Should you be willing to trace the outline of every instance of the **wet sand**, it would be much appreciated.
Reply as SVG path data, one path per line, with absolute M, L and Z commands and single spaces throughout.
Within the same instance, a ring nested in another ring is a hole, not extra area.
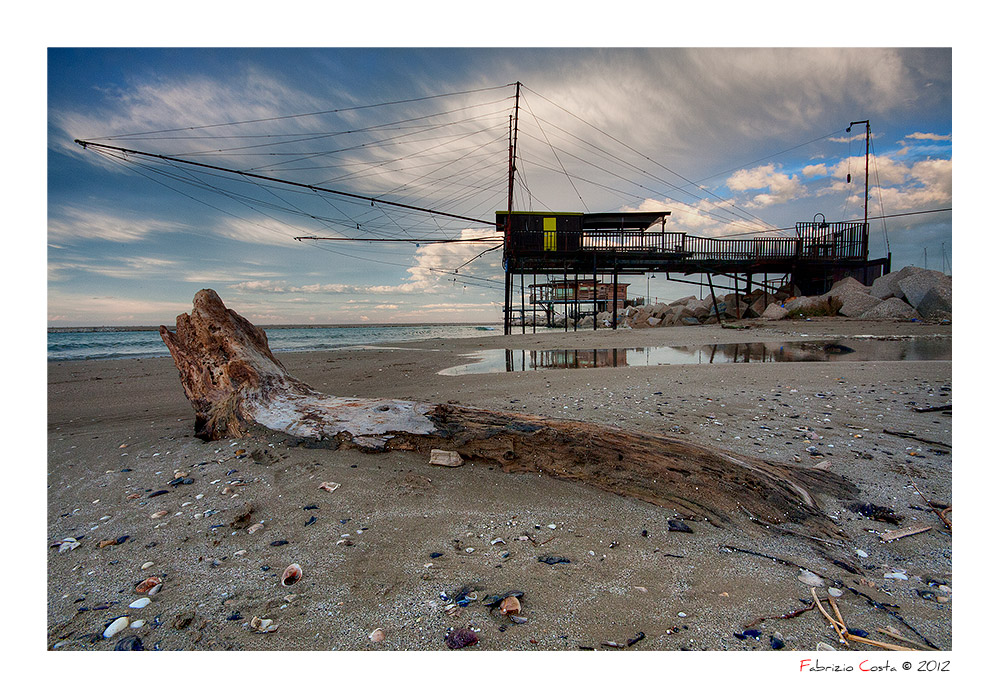
M 443 376 L 438 371 L 466 362 L 462 354 L 497 347 L 564 349 L 878 336 L 951 335 L 948 325 L 831 320 L 749 324 L 746 330 L 706 327 L 532 334 L 394 345 L 390 348 L 278 355 L 290 373 L 327 394 L 446 402 L 617 425 L 643 433 L 664 433 L 781 463 L 822 464 L 856 484 L 859 502 L 889 507 L 901 520 L 894 525 L 850 511 L 849 502 L 821 498 L 821 508 L 843 528 L 848 543 L 826 545 L 761 525 L 754 536 L 689 520 L 691 533 L 668 530 L 674 512 L 577 484 L 532 474 L 506 474 L 494 463 L 468 463 L 453 469 L 431 466 L 421 454 L 321 450 L 256 438 L 205 443 L 193 437 L 193 416 L 170 358 L 51 363 L 48 367 L 47 535 L 50 543 L 74 536 L 81 546 L 63 553 L 48 548 L 47 646 L 61 650 L 107 650 L 133 636 L 148 650 L 444 650 L 448 628 L 473 627 L 480 641 L 468 650 L 737 651 L 814 653 L 820 641 L 845 651 L 832 628 L 815 609 L 789 619 L 771 619 L 805 607 L 812 597 L 802 569 L 824 578 L 816 593 L 842 592 L 835 600 L 848 625 L 882 642 L 898 643 L 876 629 L 889 627 L 945 650 L 952 649 L 952 535 L 914 488 L 934 502 L 952 503 L 951 414 L 912 410 L 951 403 L 951 361 L 729 364 L 586 369 Z M 515 623 L 482 605 L 483 598 L 511 590 L 521 591 L 524 623 Z M 144 609 L 129 609 L 138 583 L 151 575 L 163 579 L 162 589 Z M 103 639 L 105 625 L 124 614 L 145 624 Z M 930 531 L 886 543 L 877 534 L 918 524 Z M 304 569 L 301 582 L 282 588 L 278 576 L 292 562 Z M 462 587 L 473 588 L 477 599 L 465 606 L 448 607 Z M 254 617 L 273 619 L 277 630 L 260 635 L 249 626 Z M 333 493 L 318 489 L 322 481 L 341 484 Z M 550 565 L 538 560 L 550 555 L 571 561 Z M 734 635 L 748 628 L 761 632 L 759 639 Z M 926 442 L 884 433 L 911 431 Z M 169 485 L 179 471 L 192 482 Z M 368 638 L 377 627 L 384 631 L 384 642 Z M 876 650 L 852 642 L 850 651 Z

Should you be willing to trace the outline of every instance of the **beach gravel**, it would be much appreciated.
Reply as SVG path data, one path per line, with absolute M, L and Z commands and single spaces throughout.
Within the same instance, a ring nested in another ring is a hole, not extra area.
M 48 387 L 48 647 L 63 650 L 113 650 L 125 637 L 104 634 L 114 620 L 127 616 L 130 628 L 123 649 L 344 650 L 428 650 L 455 653 L 485 650 L 680 650 L 813 651 L 821 641 L 839 648 L 836 634 L 816 611 L 778 619 L 809 604 L 814 579 L 842 593 L 837 603 L 849 626 L 869 632 L 890 624 L 912 639 L 951 649 L 952 536 L 924 499 L 951 504 L 951 412 L 915 412 L 913 408 L 951 403 L 951 361 L 916 361 L 693 364 L 442 376 L 436 372 L 469 361 L 462 355 L 488 348 L 542 349 L 604 348 L 878 336 L 951 335 L 950 325 L 829 319 L 744 323 L 742 330 L 715 326 L 535 334 L 412 343 L 379 349 L 282 354 L 289 373 L 330 395 L 411 399 L 590 421 L 646 432 L 675 435 L 742 454 L 835 471 L 859 487 L 858 501 L 888 508 L 901 518 L 899 525 L 878 521 L 850 508 L 854 503 L 821 498 L 819 505 L 844 529 L 845 541 L 824 545 L 769 525 L 729 530 L 691 519 L 673 525 L 677 512 L 538 474 L 507 474 L 495 463 L 468 462 L 452 469 L 428 464 L 427 454 L 307 448 L 276 436 L 204 442 L 193 437 L 193 413 L 169 358 L 50 363 Z M 517 620 L 482 601 L 519 591 Z M 931 525 L 926 532 L 884 543 L 878 534 L 913 525 Z M 472 629 L 477 642 L 449 652 L 446 638 L 473 638 L 455 629 Z M 280 576 L 295 563 L 302 577 L 285 587 Z M 150 577 L 161 582 L 140 594 L 135 589 Z M 466 587 L 477 599 L 455 598 Z

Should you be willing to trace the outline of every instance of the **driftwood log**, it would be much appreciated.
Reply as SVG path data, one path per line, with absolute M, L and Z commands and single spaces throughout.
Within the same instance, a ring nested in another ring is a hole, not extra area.
M 414 450 L 426 455 L 433 449 L 457 450 L 466 459 L 493 461 L 509 472 L 542 472 L 553 477 L 587 483 L 601 489 L 673 509 L 684 518 L 705 520 L 717 526 L 744 526 L 752 523 L 781 525 L 781 530 L 817 537 L 840 537 L 839 528 L 818 508 L 814 492 L 845 498 L 855 493 L 853 485 L 829 471 L 774 463 L 715 449 L 668 436 L 639 433 L 616 427 L 460 406 L 387 399 L 343 398 L 324 395 L 291 376 L 269 349 L 265 333 L 225 305 L 214 291 L 206 289 L 195 294 L 193 313 L 177 316 L 175 333 L 162 326 L 159 331 L 178 368 L 184 391 L 195 410 L 195 435 L 206 440 L 243 436 L 259 431 L 272 431 L 335 448 L 352 447 L 368 450 Z

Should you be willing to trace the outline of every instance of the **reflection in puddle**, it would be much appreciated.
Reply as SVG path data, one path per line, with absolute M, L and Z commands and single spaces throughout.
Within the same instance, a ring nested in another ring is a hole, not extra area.
M 453 375 L 557 369 L 652 366 L 678 364 L 862 361 L 919 361 L 951 359 L 951 339 L 947 337 L 927 337 L 923 338 L 888 339 L 856 338 L 822 341 L 733 343 L 696 346 L 665 346 L 633 348 L 565 350 L 515 350 L 505 349 L 485 350 L 469 354 L 470 363 L 442 370 L 441 375 Z

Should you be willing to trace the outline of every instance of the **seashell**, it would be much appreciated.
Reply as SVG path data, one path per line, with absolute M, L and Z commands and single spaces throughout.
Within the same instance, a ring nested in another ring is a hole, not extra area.
M 145 620 L 140 619 L 135 621 L 130 624 L 130 628 L 136 629 L 140 628 L 146 624 Z
M 290 586 L 298 582 L 302 578 L 303 572 L 301 567 L 297 564 L 290 564 L 284 571 L 281 577 L 281 582 L 282 586 Z
M 508 615 L 515 614 L 519 614 L 521 610 L 521 605 L 519 601 L 516 597 L 511 596 L 505 598 L 501 603 L 499 608 L 502 614 Z
M 163 517 L 170 513 L 166 510 L 162 510 L 154 513 L 150 515 L 151 520 L 152 519 L 158 519 Z
M 80 543 L 76 539 L 71 537 L 67 537 L 60 542 L 58 552 L 63 553 L 74 549 L 80 546 Z
M 147 593 L 150 596 L 154 596 L 160 592 L 162 588 L 162 583 L 154 585 Z
M 154 562 L 150 561 L 147 562 L 143 563 L 141 567 L 141 570 L 146 570 L 154 566 Z
M 142 594 L 148 593 L 155 587 L 159 586 L 162 582 L 161 578 L 153 576 L 146 579 L 135 588 L 137 593 Z
M 264 527 L 263 523 L 256 523 L 248 528 L 247 531 L 248 533 L 253 534 L 260 530 Z
M 330 482 L 324 482 L 320 484 L 319 488 L 328 492 L 332 492 L 336 490 L 336 489 L 340 487 L 340 483 Z
M 801 573 L 797 577 L 798 580 L 812 587 L 819 587 L 823 586 L 823 579 L 811 571 L 805 569 L 801 569 Z
M 371 642 L 376 643 L 382 643 L 385 639 L 385 633 L 381 628 L 377 628 L 373 630 L 369 636 Z
M 136 600 L 129 605 L 130 608 L 135 609 L 141 609 L 145 607 L 152 602 L 149 597 L 143 597 Z
M 276 630 L 277 626 L 272 619 L 261 619 L 260 617 L 254 616 L 250 623 L 251 628 L 258 633 L 268 633 Z
M 103 633 L 103 638 L 110 638 L 128 626 L 130 617 L 124 616 L 116 619 L 110 624 L 108 626 Z

